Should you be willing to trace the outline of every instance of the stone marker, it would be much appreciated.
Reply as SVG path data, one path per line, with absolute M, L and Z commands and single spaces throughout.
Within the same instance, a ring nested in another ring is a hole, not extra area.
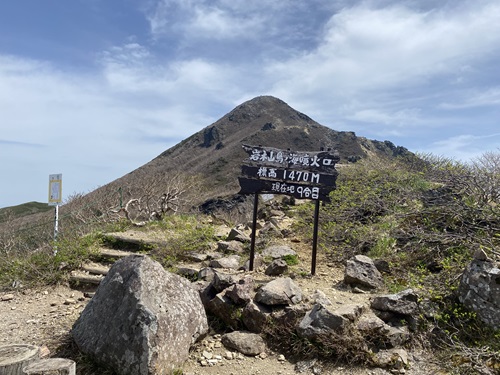
M 39 359 L 39 354 L 40 350 L 37 346 L 25 344 L 12 344 L 10 345 L 0 346 L 0 375 L 23 375 L 22 371 L 23 367 Z
M 60 358 L 49 358 L 47 359 L 42 359 L 34 362 L 23 368 L 23 374 L 26 375 L 76 375 L 76 363 L 72 360 Z

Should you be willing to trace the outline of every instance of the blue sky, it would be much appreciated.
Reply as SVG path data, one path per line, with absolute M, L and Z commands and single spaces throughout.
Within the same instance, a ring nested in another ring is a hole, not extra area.
M 466 160 L 500 148 L 500 2 L 496 0 L 375 0 L 272 0 L 264 1 L 232 0 L 12 0 L 0 2 L 0 165 L 1 181 L 0 208 L 34 200 L 47 203 L 48 174 L 63 173 L 63 196 L 88 192 L 117 178 L 146 163 L 170 147 L 215 121 L 244 101 L 260 95 L 273 95 L 322 124 L 337 130 L 355 131 L 357 135 L 379 140 L 388 140 L 412 150 Z

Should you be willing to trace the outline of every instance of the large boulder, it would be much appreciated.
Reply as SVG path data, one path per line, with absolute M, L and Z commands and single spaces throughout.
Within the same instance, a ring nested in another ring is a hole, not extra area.
M 496 329 L 500 329 L 500 270 L 491 259 L 489 259 L 483 251 L 479 251 L 474 254 L 474 259 L 467 267 L 462 275 L 459 290 L 459 299 L 464 305 L 477 313 L 477 315 L 483 322 Z
M 111 367 L 120 375 L 155 374 L 168 374 L 182 365 L 188 358 L 190 347 L 208 332 L 208 322 L 199 294 L 191 285 L 189 281 L 177 275 L 165 271 L 161 265 L 146 256 L 130 256 L 115 263 L 101 283 L 94 296 L 73 326 L 72 335 L 81 351 L 90 355 L 97 361 Z

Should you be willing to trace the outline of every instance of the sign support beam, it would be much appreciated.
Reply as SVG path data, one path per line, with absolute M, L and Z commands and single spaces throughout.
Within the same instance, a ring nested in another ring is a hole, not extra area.
M 317 248 L 318 237 L 319 217 L 320 201 L 316 199 L 315 204 L 314 220 L 313 235 L 312 253 L 311 270 L 311 275 L 314 276 L 316 272 L 316 268 Z
M 249 271 L 253 271 L 254 267 L 255 248 L 256 236 L 257 219 L 258 209 L 258 202 L 259 194 L 255 192 L 254 197 L 254 204 L 253 213 L 252 230 L 251 243 L 250 254 L 249 267 Z

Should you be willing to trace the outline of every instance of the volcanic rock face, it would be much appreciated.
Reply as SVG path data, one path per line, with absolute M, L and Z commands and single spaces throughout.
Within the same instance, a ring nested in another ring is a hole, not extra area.
M 270 96 L 259 96 L 241 104 L 215 122 L 170 148 L 146 164 L 98 190 L 107 190 L 115 192 L 120 186 L 128 186 L 131 196 L 140 195 L 146 181 L 159 181 L 158 176 L 175 176 L 184 174 L 199 177 L 203 192 L 194 193 L 191 204 L 200 205 L 206 201 L 217 197 L 228 198 L 233 196 L 239 191 L 238 180 L 241 170 L 241 164 L 246 155 L 241 146 L 243 144 L 268 146 L 297 151 L 317 151 L 329 149 L 338 151 L 342 162 L 355 162 L 365 157 L 377 155 L 387 157 L 412 154 L 404 148 L 396 146 L 389 142 L 375 141 L 356 136 L 354 132 L 337 131 L 318 123 L 305 114 L 296 110 L 280 99 Z
M 73 338 L 82 351 L 92 356 L 99 362 L 111 367 L 117 372 L 124 375 L 140 375 L 168 374 L 187 360 L 190 347 L 208 332 L 208 322 L 199 294 L 186 279 L 165 271 L 161 265 L 146 256 L 131 256 L 115 263 L 101 283 L 95 295 L 86 307 L 72 329 Z
M 483 251 L 479 251 L 474 254 L 474 259 L 466 268 L 462 276 L 459 289 L 459 298 L 462 303 L 477 313 L 479 318 L 488 325 L 496 329 L 500 329 L 500 270 L 491 259 L 489 259 Z

